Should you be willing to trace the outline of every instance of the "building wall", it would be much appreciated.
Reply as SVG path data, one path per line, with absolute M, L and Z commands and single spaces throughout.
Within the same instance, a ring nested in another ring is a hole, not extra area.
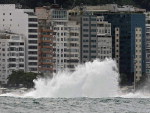
M 68 70 L 69 68 L 69 71 L 74 71 L 76 66 L 80 63 L 80 25 L 76 23 L 78 22 L 75 21 L 70 21 L 69 23 L 68 21 L 67 28 L 67 34 L 66 39 L 67 47 L 66 56 L 67 54 L 67 59 L 65 63 L 65 64 L 67 67 Z
M 38 51 L 38 47 L 37 49 L 38 43 L 37 44 L 38 37 L 37 39 L 38 34 L 37 31 L 38 27 L 37 18 L 34 14 L 34 10 L 30 9 L 17 9 L 14 4 L 1 4 L 0 7 L 0 30 L 10 31 L 8 32 L 10 32 L 24 35 L 26 39 L 25 38 L 26 42 L 26 60 L 25 64 L 26 66 L 25 71 L 27 71 L 38 72 L 37 67 L 38 67 L 37 64 L 38 60 L 37 59 L 38 55 L 36 52 L 33 56 L 32 51 Z M 34 23 L 34 27 L 33 25 Z M 33 62 L 35 63 L 32 63 Z
M 119 65 L 119 70 L 121 75 L 126 75 L 126 76 L 128 80 L 129 84 L 133 84 L 132 83 L 134 79 L 134 71 L 135 73 L 134 66 L 134 59 L 136 54 L 135 47 L 135 43 L 136 36 L 135 29 L 137 28 L 141 28 L 142 34 L 141 32 L 142 40 L 141 50 L 142 54 L 142 62 L 141 66 L 142 70 L 141 74 L 145 73 L 145 18 L 144 14 L 140 13 L 106 13 L 100 14 L 100 13 L 97 15 L 102 15 L 104 16 L 106 21 L 110 22 L 112 26 L 112 52 L 113 58 L 114 58 L 118 59 Z M 119 41 L 116 40 L 117 36 L 115 35 L 118 35 L 119 39 Z M 116 49 L 118 48 L 117 46 L 119 43 L 119 50 Z M 117 28 L 119 28 L 119 32 L 116 31 Z M 117 58 L 116 54 L 117 55 L 118 53 L 119 57 Z M 117 51 L 119 52 L 116 52 Z
M 150 13 L 149 12 L 145 14 L 146 16 L 146 72 L 147 76 L 150 76 L 150 15 L 149 17 Z
M 97 19 L 97 58 L 102 59 L 100 60 L 104 60 L 106 58 L 112 58 L 112 44 L 111 29 L 111 23 L 109 23 L 106 21 L 104 21 L 104 17 L 102 16 L 98 16 Z
M 142 46 L 141 48 L 142 44 L 142 29 L 140 27 L 136 27 L 138 28 L 135 28 L 135 37 L 136 35 L 135 40 L 135 57 L 134 62 L 135 60 L 134 65 L 134 69 L 136 70 L 134 70 L 136 78 L 136 81 L 139 81 L 141 76 L 142 76 Z
M 55 33 L 56 31 L 56 36 L 55 45 L 56 43 L 55 50 L 55 62 L 56 68 L 55 66 L 56 72 L 61 71 L 65 69 L 70 69 L 68 70 L 73 71 L 75 66 L 77 66 L 77 65 L 80 61 L 80 29 L 80 25 L 77 25 L 76 22 L 70 22 L 69 24 L 68 22 L 66 26 L 62 25 L 56 25 L 54 28 Z
M 24 37 L 21 35 L 12 34 L 6 33 L 1 33 L 0 36 L 0 50 L 1 48 L 0 55 L 0 81 L 2 84 L 6 84 L 7 83 L 7 79 L 10 74 L 11 74 L 13 70 L 24 70 L 25 72 L 25 37 Z
M 81 29 L 82 27 L 81 38 L 82 43 L 81 47 L 82 45 L 81 50 L 81 62 L 85 62 L 94 60 L 96 58 L 97 54 L 97 43 L 96 45 L 97 39 L 97 21 L 96 16 L 92 15 L 83 15 L 82 19 L 82 23 L 81 27 L 82 25 Z
M 43 28 L 39 29 L 40 34 L 39 37 L 39 72 L 44 73 L 42 74 L 50 75 L 48 76 L 52 75 L 53 71 L 53 54 L 54 56 L 53 47 L 53 41 L 54 39 L 53 34 L 53 30 L 48 29 L 44 29 Z

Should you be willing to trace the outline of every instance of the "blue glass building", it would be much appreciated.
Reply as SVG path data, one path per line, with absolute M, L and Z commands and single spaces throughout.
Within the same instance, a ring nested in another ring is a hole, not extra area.
M 135 73 L 139 73 L 142 75 L 146 74 L 145 73 L 145 39 L 146 41 L 145 34 L 145 15 L 141 13 L 121 12 L 114 13 L 110 13 L 106 12 L 108 13 L 96 13 L 94 14 L 99 16 L 102 15 L 105 17 L 105 20 L 112 24 L 112 47 L 112 55 L 116 60 L 116 47 L 119 46 L 119 57 L 117 54 L 117 56 L 119 60 L 118 65 L 119 65 L 118 69 L 119 67 L 120 76 L 124 76 L 128 78 L 127 79 L 126 81 L 122 81 L 126 84 L 132 84 L 134 80 L 134 75 Z M 136 68 L 138 68 L 136 65 L 137 60 L 136 62 L 135 58 L 140 56 L 141 60 L 139 62 L 142 64 L 138 67 L 142 69 L 141 70 L 140 72 L 136 72 Z M 138 35 L 136 31 L 137 28 L 140 28 L 140 32 L 139 36 L 141 36 L 141 45 L 137 45 L 137 39 Z M 116 28 L 120 29 L 119 30 L 119 45 L 116 46 Z M 136 53 L 138 50 L 136 50 L 138 47 L 142 49 L 140 50 L 139 51 L 141 52 L 141 55 L 137 56 Z

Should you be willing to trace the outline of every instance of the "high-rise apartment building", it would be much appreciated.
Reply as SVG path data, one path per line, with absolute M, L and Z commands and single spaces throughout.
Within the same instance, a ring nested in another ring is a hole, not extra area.
M 44 73 L 42 74 L 50 75 L 48 76 L 52 75 L 53 71 L 53 54 L 54 56 L 53 49 L 53 32 L 54 34 L 53 30 L 42 28 L 40 28 L 39 31 L 40 35 L 39 33 L 39 72 Z
M 71 23 L 68 19 L 68 11 L 66 10 L 60 9 L 60 8 L 53 5 L 49 7 L 40 7 L 36 8 L 36 13 L 38 17 L 40 26 L 39 28 L 41 29 L 42 28 L 53 31 L 53 68 L 53 72 L 63 71 L 64 69 L 68 69 L 69 71 L 73 71 L 75 66 L 80 62 L 80 24 L 75 21 L 71 21 Z M 40 51 L 41 53 L 41 50 Z
M 111 29 L 111 23 L 108 23 L 108 22 L 104 20 L 104 16 L 98 16 L 97 19 L 97 58 L 102 59 L 100 60 L 104 60 L 106 58 L 112 58 L 112 44 Z
M 145 75 L 145 27 L 145 16 L 143 13 L 144 10 L 138 8 L 120 7 L 120 9 L 117 5 L 116 8 L 110 7 L 92 6 L 94 7 L 83 6 L 83 11 L 82 9 L 83 14 L 90 14 L 94 15 L 92 17 L 104 16 L 105 21 L 106 21 L 111 24 L 112 44 L 112 57 L 115 58 L 118 65 L 118 69 L 120 73 L 121 78 L 126 78 L 126 81 L 122 81 L 126 84 L 133 84 L 133 81 L 139 81 L 142 75 Z M 84 20 L 82 22 L 82 34 L 84 34 L 83 28 L 85 30 L 84 26 L 87 25 L 87 29 L 90 26 L 84 23 L 85 20 L 87 21 L 91 19 L 86 19 Z M 81 9 L 82 8 L 77 7 L 73 10 Z M 90 44 L 90 43 L 86 45 L 87 48 Z M 92 30 L 87 30 L 85 31 L 89 32 Z M 86 33 L 85 37 L 88 37 L 87 33 Z M 83 37 L 81 37 L 81 40 L 83 40 Z M 82 49 L 83 46 L 81 46 L 81 51 Z M 92 23 L 89 24 L 92 25 Z M 89 52 L 86 53 L 89 54 Z M 81 56 L 83 56 L 82 53 Z M 82 44 L 83 45 L 83 41 Z
M 82 16 L 81 23 L 81 62 L 83 62 L 83 63 L 88 61 L 92 61 L 92 60 L 96 59 L 97 55 L 97 17 L 93 15 L 90 14 L 86 14 Z
M 66 48 L 64 52 L 66 53 L 64 53 L 66 57 L 65 64 L 67 69 L 69 69 L 69 71 L 74 71 L 75 67 L 80 63 L 80 24 L 79 24 L 75 21 L 70 21 L 68 22 L 66 27 L 67 31 L 66 33 L 67 33 L 65 38 L 66 44 L 65 43 Z
M 8 33 L 1 32 L 0 35 L 0 80 L 1 84 L 5 84 L 7 83 L 7 79 L 10 74 L 11 74 L 13 70 L 24 70 L 25 72 L 25 37 L 21 35 L 16 34 Z
M 38 52 L 37 54 L 38 48 L 38 26 L 37 17 L 34 13 L 34 10 L 32 9 L 19 9 L 21 8 L 14 4 L 1 4 L 0 7 L 0 30 L 2 30 L 6 31 L 23 35 L 25 38 L 26 43 L 25 48 L 25 71 L 29 71 L 36 72 L 37 74 L 38 70 Z

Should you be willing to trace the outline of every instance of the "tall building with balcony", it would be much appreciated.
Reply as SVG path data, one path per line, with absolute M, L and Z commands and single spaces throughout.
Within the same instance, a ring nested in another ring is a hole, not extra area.
M 65 60 L 65 65 L 67 66 L 64 66 L 68 69 L 70 70 L 68 71 L 74 71 L 76 66 L 80 63 L 80 24 L 79 24 L 75 21 L 69 21 L 67 24 L 66 28 L 67 30 L 65 40 L 65 45 L 66 49 L 64 51 L 64 56 L 66 57 Z
M 21 35 L 16 34 L 4 33 L 0 33 L 0 80 L 1 84 L 5 84 L 7 83 L 7 79 L 10 74 L 11 74 L 13 70 L 24 70 L 25 72 L 25 37 Z
M 97 55 L 97 17 L 91 14 L 86 14 L 82 16 L 81 21 L 81 62 L 83 63 L 88 61 L 92 61 L 92 60 L 96 59 Z
M 75 67 L 80 61 L 80 25 L 79 25 L 74 21 L 66 23 L 67 25 L 63 26 L 65 25 L 58 25 L 54 26 L 54 31 L 56 31 L 55 42 L 56 46 L 55 47 L 55 62 L 56 68 L 55 66 L 56 72 L 61 71 L 65 69 L 70 69 L 68 70 L 73 71 Z
M 38 52 L 37 54 L 38 48 L 38 26 L 37 17 L 34 13 L 34 10 L 32 9 L 19 9 L 21 8 L 14 4 L 0 4 L 0 30 L 2 30 L 23 35 L 24 35 L 26 43 L 25 48 L 25 56 L 26 54 L 25 61 L 25 71 L 38 72 Z
M 97 58 L 98 58 L 102 60 L 104 60 L 106 58 L 112 58 L 112 43 L 111 28 L 111 23 L 108 23 L 108 22 L 104 20 L 104 16 L 98 16 L 97 19 Z
M 53 65 L 53 72 L 57 72 L 62 71 L 65 69 L 67 69 L 71 71 L 73 71 L 75 66 L 80 62 L 80 25 L 75 21 L 71 21 L 71 23 L 68 19 L 68 11 L 66 10 L 61 9 L 58 7 L 53 7 L 53 5 L 49 7 L 40 7 L 36 8 L 36 13 L 38 17 L 40 26 L 39 28 L 45 29 L 53 31 Z
M 37 7 L 35 10 L 38 20 L 38 24 L 39 24 L 38 28 L 39 30 L 38 29 L 39 35 L 39 52 L 38 50 L 39 58 L 39 62 L 38 64 L 39 72 L 44 74 L 44 75 L 52 77 L 52 73 L 54 72 L 54 61 L 53 56 L 54 58 L 54 51 L 53 53 L 54 47 L 53 49 L 54 43 L 54 32 L 52 28 L 52 26 L 50 26 L 50 19 L 49 21 L 50 15 L 50 7 L 46 6 L 48 7 L 44 6 L 46 7 Z
M 53 61 L 53 54 L 54 56 L 53 49 L 53 32 L 54 34 L 53 30 L 41 28 L 40 30 L 39 28 L 39 34 L 40 32 L 39 39 L 39 72 L 40 72 L 49 76 L 52 76 L 53 70 L 53 64 L 54 66 Z

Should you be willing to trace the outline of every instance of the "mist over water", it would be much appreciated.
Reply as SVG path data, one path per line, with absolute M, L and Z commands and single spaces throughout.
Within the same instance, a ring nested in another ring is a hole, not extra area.
M 71 73 L 71 72 L 66 71 L 60 72 L 57 74 L 51 79 L 42 79 L 40 78 L 34 81 L 35 85 L 35 90 L 28 93 L 23 96 L 27 97 L 33 97 L 38 98 L 42 97 L 59 98 L 66 98 L 85 97 L 95 98 L 108 97 L 114 97 L 118 95 L 119 88 L 118 85 L 118 80 L 119 74 L 118 76 L 116 62 L 111 59 L 107 59 L 103 61 L 97 60 L 96 60 L 92 62 L 86 62 L 85 64 L 77 66 L 74 72 Z

